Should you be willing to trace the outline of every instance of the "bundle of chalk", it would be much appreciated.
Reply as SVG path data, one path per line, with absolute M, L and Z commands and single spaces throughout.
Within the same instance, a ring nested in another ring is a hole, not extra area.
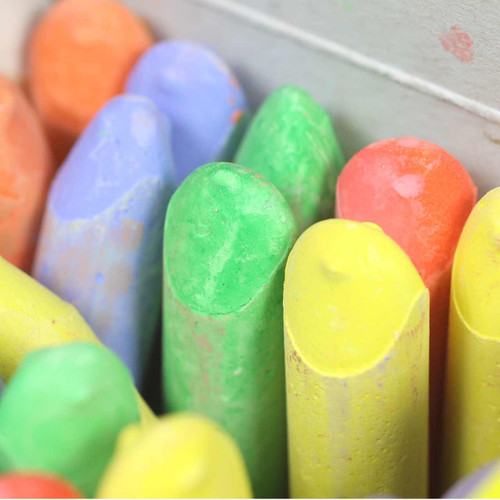
M 299 497 L 436 496 L 461 479 L 446 496 L 489 497 L 498 494 L 500 446 L 500 373 L 498 369 L 500 188 L 489 192 L 475 207 L 477 190 L 462 164 L 436 144 L 412 138 L 389 139 L 369 145 L 345 163 L 329 114 L 304 89 L 290 84 L 274 90 L 251 119 L 242 87 L 230 69 L 210 47 L 188 40 L 155 41 L 146 24 L 116 0 L 58 0 L 49 7 L 34 29 L 28 44 L 28 85 L 33 106 L 18 85 L 0 76 L 0 156 L 4 181 L 0 220 L 0 376 L 6 384 L 0 398 L 0 497 L 77 498 L 198 498 Z M 135 387 L 157 399 L 163 396 L 169 415 L 156 416 Z M 156 361 L 161 363 L 163 390 L 155 392 L 160 376 L 151 370 Z

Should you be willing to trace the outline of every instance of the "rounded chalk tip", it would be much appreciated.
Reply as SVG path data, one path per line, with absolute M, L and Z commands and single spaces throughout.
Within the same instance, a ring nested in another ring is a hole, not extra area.
M 160 418 L 156 423 L 141 430 L 138 426 L 130 426 L 123 431 L 119 439 L 119 445 L 102 479 L 98 495 L 103 498 L 227 498 L 243 498 L 251 496 L 251 488 L 241 453 L 232 439 L 214 423 L 201 415 L 186 413 L 176 413 Z
M 428 293 L 414 266 L 401 248 L 376 225 L 338 219 L 332 219 L 316 223 L 302 234 L 290 253 L 286 267 L 284 295 L 285 325 L 294 347 L 311 367 L 322 373 L 339 376 L 363 371 L 378 362 L 390 348 L 401 333 L 411 312 L 423 294 Z
M 476 200 L 477 190 L 464 166 L 454 157 L 438 145 L 411 137 L 404 137 L 378 141 L 362 149 L 349 160 L 339 177 L 337 185 L 336 216 L 361 221 L 370 221 L 378 223 L 388 235 L 398 242 L 409 256 L 428 286 L 439 280 L 441 274 L 449 271 L 460 232 Z
M 196 168 L 208 162 L 231 159 L 247 120 L 247 106 L 246 97 L 237 79 L 223 60 L 208 46 L 195 42 L 183 40 L 169 40 L 157 43 L 142 56 L 130 74 L 126 83 L 127 92 L 145 95 L 152 99 L 172 122 L 173 128 L 173 150 L 178 179 L 182 181 Z
M 164 247 L 165 273 L 178 300 L 193 311 L 211 315 L 228 314 L 245 307 L 266 284 L 283 264 L 296 236 L 296 225 L 290 209 L 280 192 L 268 181 L 254 172 L 238 165 L 227 163 L 212 163 L 199 168 L 186 179 L 173 196 L 167 210 Z
M 148 98 L 142 96 L 125 94 L 111 99 L 99 112 L 81 135 L 64 163 L 61 167 L 52 186 L 49 198 L 50 208 L 62 219 L 72 219 L 89 218 L 109 208 L 140 183 L 148 179 L 161 184 L 174 184 L 173 162 L 170 146 L 170 125 L 168 120 Z

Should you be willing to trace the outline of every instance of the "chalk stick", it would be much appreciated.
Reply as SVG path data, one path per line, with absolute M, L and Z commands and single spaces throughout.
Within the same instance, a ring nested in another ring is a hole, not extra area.
M 47 192 L 55 170 L 55 165 L 40 122 L 33 109 L 17 85 L 0 75 L 0 152 L 1 174 L 0 201 L 0 254 L 10 262 L 27 272 L 30 272 L 37 237 L 43 213 Z
M 116 356 L 108 350 L 96 344 L 75 342 L 67 345 L 38 350 L 28 355 L 22 363 L 7 386 L 0 402 L 0 471 L 25 470 L 35 470 L 58 474 L 69 479 L 87 496 L 93 496 L 99 479 L 112 455 L 118 434 L 125 426 L 140 420 L 140 414 L 130 375 Z
M 53 3 L 37 24 L 28 43 L 28 73 L 30 90 L 34 101 L 47 127 L 52 144 L 60 161 L 64 158 L 74 141 L 101 107 L 112 97 L 122 92 L 126 76 L 138 58 L 153 42 L 151 34 L 143 22 L 132 14 L 121 2 L 113 0 L 61 0 Z
M 485 195 L 474 208 L 465 225 L 456 250 L 452 276 L 444 420 L 443 487 L 447 487 L 460 478 L 500 455 L 500 374 L 499 370 L 500 348 L 500 333 L 498 327 L 500 321 L 499 290 L 500 271 L 498 264 L 500 257 L 500 189 L 496 188 Z
M 228 434 L 208 419 L 195 414 L 179 413 L 160 418 L 155 424 L 144 431 L 137 425 L 132 425 L 123 430 L 119 438 L 117 449 L 101 481 L 98 492 L 98 498 L 251 498 L 251 488 L 243 459 L 237 446 Z
M 290 488 L 292 497 L 361 498 L 376 494 L 387 494 L 402 497 L 422 497 L 427 493 L 428 412 L 428 292 L 410 260 L 395 242 L 374 225 L 335 219 L 318 222 L 303 233 L 293 248 L 287 262 L 284 289 L 284 315 Z
M 247 121 L 247 107 L 245 95 L 237 79 L 223 60 L 210 47 L 191 41 L 171 40 L 157 43 L 142 56 L 128 77 L 126 88 L 128 92 L 148 97 L 156 103 L 172 123 L 172 133 L 173 155 L 179 183 L 183 181 L 193 170 L 207 163 L 215 161 L 231 160 Z
M 344 158 L 328 115 L 314 99 L 304 90 L 296 86 L 284 86 L 273 92 L 261 106 L 253 119 L 237 151 L 235 162 L 253 170 L 264 176 L 278 187 L 291 207 L 301 232 L 318 220 L 332 217 L 335 205 L 335 187 L 337 178 L 344 164 Z
M 6 474 L 0 475 L 0 498 L 82 498 L 81 493 L 71 484 L 66 480 L 51 474 L 45 474 L 37 472 L 14 472 Z
M 162 237 L 166 206 L 175 186 L 170 146 L 170 129 L 164 117 L 153 103 L 144 97 L 125 95 L 114 98 L 107 103 L 85 130 L 60 169 L 50 189 L 34 267 L 34 276 L 44 285 L 69 302 L 74 304 L 103 343 L 116 352 L 131 370 L 136 381 L 140 382 L 143 369 L 148 360 L 161 309 Z
M 23 272 L 0 257 L 0 377 L 7 383 L 23 359 L 31 352 L 44 347 L 54 346 L 79 341 L 99 343 L 98 339 L 73 305 L 67 303 L 28 275 Z M 148 423 L 154 420 L 154 415 L 137 392 L 142 422 Z
M 282 302 L 282 293 L 285 261 L 296 236 L 296 225 L 285 199 L 269 181 L 240 166 L 224 163 L 214 163 L 202 167 L 189 176 L 172 197 L 166 216 L 164 247 L 164 385 L 169 409 L 199 412 L 213 419 L 236 440 L 244 456 L 256 496 L 283 497 L 286 492 L 286 448 Z
M 415 265 L 430 293 L 430 438 L 432 495 L 436 493 L 441 433 L 440 427 L 444 373 L 451 270 L 454 252 L 463 226 L 476 201 L 477 190 L 467 172 L 458 160 L 437 145 L 410 137 L 380 141 L 369 146 L 356 154 L 347 164 L 339 178 L 337 186 L 337 217 L 360 221 L 369 221 L 377 224 L 402 247 Z
M 443 496 L 443 498 L 494 498 L 496 499 L 500 497 L 500 461 L 496 459 L 480 467 L 470 474 L 460 480 L 449 489 Z

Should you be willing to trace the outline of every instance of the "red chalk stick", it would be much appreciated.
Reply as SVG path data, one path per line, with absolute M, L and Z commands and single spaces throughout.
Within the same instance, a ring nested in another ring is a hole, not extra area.
M 67 481 L 57 477 L 39 473 L 11 473 L 0 476 L 0 498 L 82 498 L 82 495 Z
M 430 350 L 430 418 L 431 482 L 436 469 L 441 411 L 440 412 L 446 342 L 451 269 L 454 253 L 464 224 L 477 199 L 477 190 L 466 170 L 457 159 L 435 144 L 412 138 L 401 138 L 381 141 L 364 148 L 349 161 L 338 179 L 336 217 L 376 223 L 401 246 L 413 262 L 430 292 L 430 319 L 431 327 Z

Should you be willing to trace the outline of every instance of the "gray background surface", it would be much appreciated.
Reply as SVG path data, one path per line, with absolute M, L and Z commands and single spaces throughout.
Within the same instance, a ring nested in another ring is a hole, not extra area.
M 305 87 L 330 113 L 340 140 L 348 157 L 368 143 L 385 138 L 410 135 L 437 143 L 455 155 L 471 173 L 481 193 L 500 184 L 500 0 L 167 0 L 125 0 L 127 4 L 147 20 L 159 37 L 189 38 L 210 44 L 228 61 L 247 90 L 253 110 L 277 86 L 292 83 Z M 0 16 L 4 29 L 0 33 L 0 70 L 14 76 L 22 75 L 21 54 L 27 31 L 37 14 L 48 4 L 48 0 L 0 0 Z

